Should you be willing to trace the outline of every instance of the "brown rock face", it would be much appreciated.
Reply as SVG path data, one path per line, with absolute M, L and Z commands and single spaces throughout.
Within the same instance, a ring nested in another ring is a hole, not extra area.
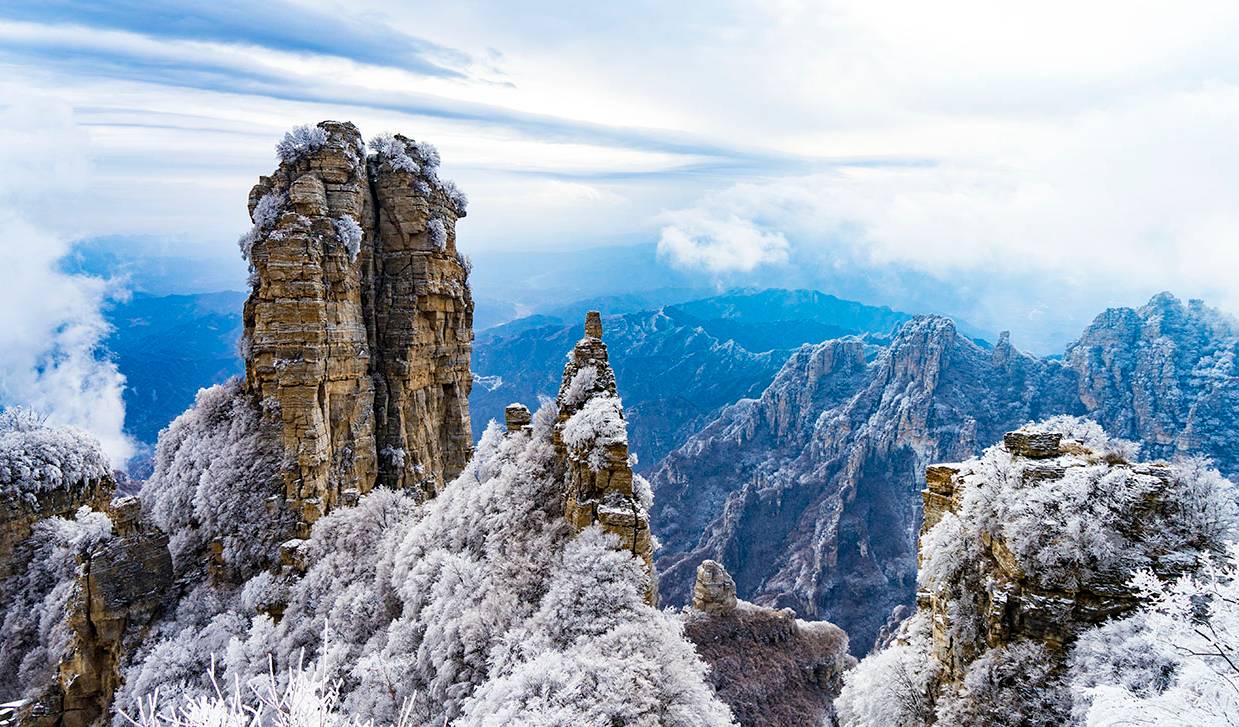
M 507 432 L 513 433 L 522 431 L 532 423 L 532 414 L 526 406 L 518 403 L 509 404 L 505 409 L 505 427 Z
M 693 592 L 692 607 L 700 611 L 714 615 L 726 614 L 735 609 L 737 602 L 735 581 L 720 564 L 712 560 L 705 560 L 698 567 Z
M 848 637 L 839 627 L 827 622 L 800 621 L 790 609 L 775 610 L 736 600 L 734 580 L 718 562 L 707 560 L 698 567 L 693 604 L 685 623 L 685 635 L 693 642 L 701 658 L 711 666 L 710 680 L 720 698 L 727 704 L 740 724 L 766 727 L 828 724 L 833 712 L 830 705 L 841 689 L 843 672 L 856 662 L 848 653 Z
M 140 520 L 137 498 L 129 497 L 114 501 L 108 511 L 115 529 L 115 536 L 84 557 L 76 597 L 71 603 L 67 619 L 73 639 L 70 654 L 60 663 L 58 687 L 61 711 L 54 723 L 68 727 L 96 724 L 108 714 L 113 696 L 122 679 L 120 671 L 128 651 L 164 605 L 173 583 L 172 565 L 167 535 Z
M 464 213 L 460 201 L 434 174 L 438 154 L 399 135 L 367 159 L 360 132 L 350 123 L 328 121 L 305 131 L 306 143 L 285 157 L 273 175 L 261 178 L 249 195 L 254 229 L 242 242 L 254 270 L 252 291 L 244 309 L 247 389 L 281 417 L 287 461 L 285 491 L 307 525 L 345 499 L 376 487 L 413 488 L 430 497 L 462 469 L 470 453 L 468 400 L 473 307 L 465 262 L 456 251 L 455 222 Z
M 1015 431 L 1006 433 L 1003 438 L 1003 442 L 1007 449 L 1015 456 L 1037 459 L 1042 459 L 1056 457 L 1063 453 L 1060 446 L 1062 438 L 1061 433 Z
M 601 341 L 602 329 L 599 312 L 591 311 L 586 316 L 586 334 L 575 346 L 565 367 L 557 401 L 559 411 L 554 440 L 565 477 L 564 513 L 567 520 L 578 530 L 597 524 L 605 531 L 617 535 L 621 545 L 645 562 L 652 576 L 647 598 L 656 603 L 652 558 L 653 549 L 648 512 L 634 492 L 634 478 L 629 459 L 626 429 L 617 393 L 614 373 L 609 364 L 606 344 Z M 587 417 L 594 413 L 620 430 L 616 433 L 606 426 L 581 441 L 563 435 L 576 415 Z
M 105 512 L 113 522 L 113 536 L 78 558 L 78 574 L 63 619 L 67 640 L 65 651 L 50 682 L 40 687 L 37 697 L 20 704 L 15 715 L 21 725 L 77 727 L 101 723 L 110 708 L 112 697 L 121 680 L 120 669 L 127 653 L 162 608 L 172 585 L 172 562 L 166 535 L 141 520 L 137 498 L 123 498 L 109 502 L 114 485 L 110 476 L 37 493 L 34 497 L 19 497 L 5 509 L 4 536 L 0 558 L 5 578 L 21 574 L 27 566 L 22 545 L 38 520 L 54 517 L 72 519 L 81 506 Z M 0 593 L 0 604 L 8 604 L 10 594 Z

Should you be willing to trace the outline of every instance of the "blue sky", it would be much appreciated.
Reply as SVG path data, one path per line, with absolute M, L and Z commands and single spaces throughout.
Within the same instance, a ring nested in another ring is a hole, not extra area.
M 1016 344 L 1044 350 L 1108 304 L 1135 304 L 1162 288 L 1239 310 L 1239 297 L 1225 271 L 1239 268 L 1235 127 L 1239 119 L 1239 10 L 1225 3 L 1051 2 L 1015 5 L 955 0 L 929 5 L 877 0 L 866 2 L 392 3 L 379 0 L 278 2 L 10 2 L 0 4 L 0 144 L 19 157 L 30 136 L 62 139 L 47 154 L 83 158 L 40 170 L 42 197 L 8 191 L 32 226 L 59 238 L 147 235 L 186 255 L 236 261 L 234 239 L 246 226 L 244 196 L 256 177 L 273 167 L 273 143 L 289 126 L 329 118 L 351 118 L 368 134 L 397 130 L 433 142 L 472 202 L 461 240 L 472 251 L 591 246 L 619 241 L 660 242 L 664 261 L 726 284 L 822 266 L 822 280 L 908 269 L 918 274 L 917 301 L 950 287 L 953 310 L 990 329 L 1012 328 Z M 913 298 L 893 285 L 878 302 L 897 304 Z

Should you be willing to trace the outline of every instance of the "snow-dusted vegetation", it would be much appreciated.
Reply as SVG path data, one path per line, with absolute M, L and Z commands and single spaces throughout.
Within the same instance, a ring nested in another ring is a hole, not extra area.
M 447 242 L 447 233 L 446 228 L 442 219 L 436 217 L 429 220 L 427 224 L 427 230 L 431 244 L 436 250 L 441 252 L 446 250 Z
M 325 130 L 317 126 L 301 125 L 289 130 L 276 146 L 277 154 L 282 161 L 291 162 L 296 160 L 323 147 L 328 141 L 328 136 Z
M 329 709 L 341 719 L 422 725 L 542 724 L 603 725 L 620 724 L 727 725 L 732 717 L 704 680 L 705 668 L 683 635 L 680 617 L 646 605 L 647 575 L 643 563 L 615 545 L 613 537 L 591 527 L 575 536 L 564 520 L 551 436 L 557 415 L 553 402 L 537 411 L 529 433 L 504 436 L 495 425 L 488 429 L 468 467 L 441 495 L 421 506 L 402 493 L 378 490 L 316 522 L 307 542 L 284 544 L 306 562 L 303 576 L 286 569 L 258 572 L 240 587 L 204 583 L 183 598 L 176 613 L 161 625 L 129 669 L 117 704 L 132 715 L 148 704 L 145 724 L 156 724 L 147 700 L 158 690 L 170 724 L 205 724 L 186 715 L 231 713 L 239 708 L 217 693 L 210 677 L 212 653 L 217 660 L 218 683 L 238 686 L 242 694 L 271 689 L 273 661 L 277 692 L 289 687 L 288 669 L 304 663 L 339 701 Z M 203 486 L 221 487 L 211 470 L 220 450 L 252 451 L 256 423 L 239 412 L 223 415 L 236 393 L 221 389 L 202 393 L 197 407 L 172 426 L 160 448 L 160 468 L 153 483 L 167 491 L 148 495 L 162 521 L 184 529 Z M 236 479 L 262 489 L 254 470 L 242 467 Z M 234 523 L 214 519 L 208 527 L 235 533 Z M 274 601 L 284 605 L 277 623 L 266 609 Z M 210 449 L 216 457 L 190 465 L 197 453 Z M 208 524 L 199 520 L 195 540 L 205 537 Z M 218 427 L 238 415 L 238 427 Z M 243 461 L 231 458 L 226 467 L 239 468 Z
M 1109 623 L 1083 636 L 1074 650 L 1070 674 L 1077 699 L 1076 714 L 1089 727 L 1115 727 L 1138 724 L 1210 727 L 1239 724 L 1239 544 L 1231 543 L 1224 557 L 1208 559 L 1198 571 L 1167 582 L 1146 570 L 1136 576 L 1145 600 L 1144 606 L 1131 616 Z
M 435 188 L 441 190 L 455 209 L 457 215 L 462 216 L 466 213 L 468 198 L 453 181 L 440 178 L 438 172 L 441 160 L 437 147 L 427 142 L 410 140 L 384 132 L 372 138 L 369 143 L 373 158 L 378 165 L 394 170 L 406 172 L 412 177 L 412 186 L 421 196 L 429 196 Z
M 0 494 L 31 493 L 76 485 L 107 476 L 111 468 L 97 441 L 87 433 L 74 427 L 52 425 L 35 412 L 17 407 L 0 411 Z
M 281 211 L 287 202 L 287 194 L 275 192 L 269 192 L 262 197 L 255 206 L 253 214 L 253 227 L 238 239 L 238 243 L 243 259 L 247 261 L 251 259 L 254 244 L 265 234 L 271 231 L 275 226 L 279 218 Z
M 352 216 L 344 215 L 336 218 L 333 222 L 339 241 L 345 248 L 348 253 L 350 261 L 355 261 L 360 251 L 363 234 L 362 228 Z
M 198 392 L 194 406 L 175 420 L 161 433 L 155 459 L 155 471 L 141 493 L 143 506 L 157 526 L 170 536 L 170 550 L 179 571 L 202 560 L 202 555 L 212 539 L 220 544 L 222 563 L 239 574 L 249 574 L 274 559 L 279 543 L 292 534 L 292 516 L 269 500 L 280 492 L 283 451 L 277 429 L 249 404 L 239 378 Z
M 67 654 L 72 639 L 66 619 L 70 601 L 77 596 L 79 588 L 79 557 L 112 536 L 112 524 L 106 515 L 83 508 L 71 519 L 55 517 L 39 521 L 24 546 L 24 569 L 3 583 L 3 612 L 0 616 L 0 694 L 31 698 L 37 696 L 52 679 L 61 661 Z
M 892 725 L 925 725 L 933 720 L 933 704 L 930 695 L 931 684 L 941 671 L 931 655 L 932 639 L 927 614 L 919 613 L 904 621 L 896 638 L 889 646 L 870 655 L 845 675 L 845 684 L 834 704 L 841 724 L 851 727 L 888 727 Z
M 1017 457 L 1001 445 L 959 466 L 954 482 L 964 490 L 958 513 L 947 511 L 922 538 L 918 585 L 923 597 L 932 599 L 932 614 L 924 609 L 906 623 L 893 643 L 863 660 L 847 677 L 836 707 L 844 727 L 875 727 L 882 724 L 1091 725 L 1232 725 L 1236 713 L 1239 653 L 1239 592 L 1234 585 L 1237 529 L 1236 486 L 1198 458 L 1138 465 L 1136 445 L 1109 437 L 1094 423 L 1065 416 L 1022 429 L 1023 434 L 1063 433 L 1062 453 L 1049 459 Z M 993 619 L 1007 607 L 1008 599 L 1022 599 L 1022 625 L 995 645 L 994 630 L 1012 628 Z M 1069 619 L 1079 619 L 1079 638 L 1073 645 Z M 1127 615 L 1105 622 L 1106 611 Z M 1091 608 L 1104 617 L 1090 621 Z

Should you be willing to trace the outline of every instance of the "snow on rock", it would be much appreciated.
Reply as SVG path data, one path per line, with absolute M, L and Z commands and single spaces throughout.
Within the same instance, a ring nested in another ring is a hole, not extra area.
M 963 463 L 928 467 L 918 579 L 918 611 L 888 646 L 866 658 L 848 677 L 837 705 L 843 727 L 867 727 L 885 720 L 905 725 L 954 724 L 1025 725 L 1104 724 L 1091 701 L 1152 699 L 1170 684 L 1165 666 L 1172 646 L 1139 652 L 1149 634 L 1129 625 L 1136 618 L 1150 629 L 1174 630 L 1169 621 L 1180 620 L 1178 636 L 1187 644 L 1190 618 L 1205 601 L 1171 593 L 1206 593 L 1222 580 L 1213 564 L 1227 553 L 1239 530 L 1236 486 L 1198 458 L 1135 463 L 1136 445 L 1106 436 L 1094 422 L 1068 417 L 1058 417 L 1008 433 L 1002 443 Z M 1185 671 L 1184 695 L 1196 689 L 1208 709 L 1226 709 L 1206 684 Z M 1236 610 L 1229 604 L 1212 613 L 1221 629 L 1211 638 L 1233 649 L 1237 644 L 1225 631 Z M 1208 636 L 1194 647 L 1199 652 L 1219 651 Z

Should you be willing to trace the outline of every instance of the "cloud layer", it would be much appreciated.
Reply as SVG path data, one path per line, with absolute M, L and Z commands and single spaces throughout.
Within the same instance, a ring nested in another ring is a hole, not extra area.
M 0 252 L 0 330 L 5 331 L 0 353 L 0 406 L 24 405 L 42 412 L 51 422 L 77 426 L 96 436 L 115 467 L 122 467 L 133 452 L 132 443 L 123 432 L 124 408 L 121 396 L 125 381 L 111 361 L 101 360 L 99 346 L 108 329 L 99 309 L 110 290 L 104 280 L 60 273 L 59 260 L 68 252 L 67 231 L 54 221 L 71 218 L 76 195 L 89 187 L 86 142 L 67 107 L 19 97 L 1 115 L 0 167 L 6 171 L 0 182 L 0 230 L 4 231 Z

